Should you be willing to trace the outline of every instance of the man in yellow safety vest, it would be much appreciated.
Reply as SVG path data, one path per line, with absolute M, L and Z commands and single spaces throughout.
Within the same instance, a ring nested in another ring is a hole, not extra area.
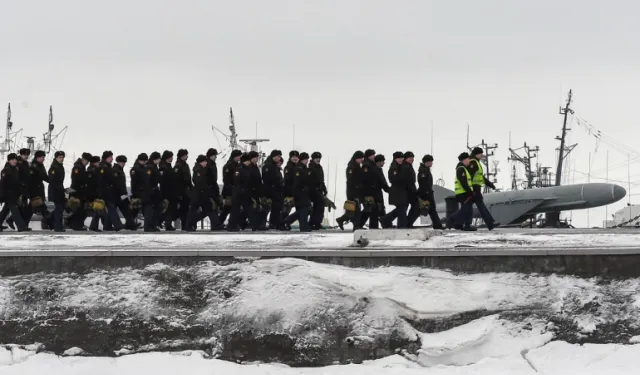
M 486 185 L 490 188 L 495 190 L 495 185 L 490 180 L 485 177 L 484 170 L 481 160 L 484 157 L 482 148 L 476 146 L 471 153 L 470 163 L 468 168 L 471 176 L 473 195 L 473 202 L 477 205 L 478 210 L 489 230 L 491 230 L 501 224 L 494 221 L 494 219 L 484 203 L 482 192 L 484 186 Z
M 473 192 L 472 177 L 469 168 L 471 161 L 470 156 L 467 152 L 463 152 L 458 156 L 459 162 L 456 167 L 455 189 L 456 199 L 461 205 L 457 212 L 448 218 L 447 229 L 454 227 L 457 229 L 468 231 L 474 231 L 478 229 L 471 225 L 473 213 Z

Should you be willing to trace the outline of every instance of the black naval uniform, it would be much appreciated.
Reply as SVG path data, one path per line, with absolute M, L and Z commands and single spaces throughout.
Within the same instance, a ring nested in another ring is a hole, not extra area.
M 146 163 L 145 170 L 145 190 L 142 200 L 144 208 L 144 232 L 153 232 L 158 231 L 157 225 L 158 227 L 160 216 L 162 199 L 159 184 L 159 178 L 160 178 L 158 166 L 151 160 Z
M 389 193 L 390 189 L 385 176 L 382 168 L 374 164 L 372 167 L 375 173 L 376 178 L 374 184 L 374 198 L 376 205 L 376 210 L 377 218 L 374 224 L 373 217 L 370 221 L 370 228 L 378 229 L 378 222 L 382 222 L 383 218 L 386 214 L 383 191 Z
M 245 213 L 250 212 L 252 202 L 251 198 L 252 190 L 251 184 L 252 180 L 252 165 L 246 165 L 241 162 L 240 166 L 236 168 L 234 175 L 231 216 L 230 216 L 227 230 L 232 231 L 238 231 L 246 218 Z
M 114 179 L 114 190 L 116 198 L 116 206 L 122 214 L 125 219 L 125 228 L 131 230 L 136 230 L 137 226 L 135 223 L 133 215 L 129 207 L 130 201 L 127 196 L 129 196 L 126 185 L 126 175 L 123 168 L 115 162 L 112 167 Z
M 433 229 L 443 229 L 442 224 L 439 217 L 436 209 L 436 205 L 433 188 L 433 177 L 430 168 L 423 163 L 419 166 L 418 175 L 418 185 L 419 183 L 418 194 L 419 198 L 429 202 L 429 216 L 432 223 Z
M 174 167 L 174 178 L 176 182 L 176 193 L 179 207 L 178 208 L 178 217 L 180 218 L 181 226 L 181 230 L 185 231 L 189 229 L 188 224 L 189 218 L 190 202 L 191 190 L 193 189 L 193 185 L 191 173 L 191 170 L 186 161 L 178 159 Z
M 64 166 L 56 160 L 54 160 L 51 165 L 48 171 L 48 177 L 49 181 L 48 190 L 48 200 L 54 203 L 53 222 L 54 231 L 59 232 L 65 231 L 63 225 L 63 211 L 64 213 L 66 199 L 64 185 L 65 173 Z
M 293 183 L 294 171 L 296 164 L 290 158 L 284 168 L 284 179 L 283 196 L 293 198 Z M 297 211 L 292 214 L 291 215 L 290 210 L 285 210 L 287 211 L 282 212 L 283 223 L 287 225 L 287 226 L 299 219 L 299 214 Z
M 25 223 L 28 225 L 33 214 L 33 210 L 41 214 L 42 229 L 49 229 L 51 221 L 50 214 L 45 203 L 45 197 L 46 199 L 44 182 L 48 182 L 48 177 L 46 169 L 43 164 L 38 162 L 34 159 L 31 164 L 30 169 L 29 196 L 30 200 L 37 197 L 41 198 L 43 203 L 42 205 L 36 208 L 30 208 L 27 212 L 29 216 L 25 218 Z
M 28 161 L 23 159 L 19 155 L 17 164 L 19 180 L 21 187 L 22 204 L 19 208 L 21 215 L 26 226 L 28 226 L 32 215 L 32 209 L 28 199 L 31 197 L 30 191 L 32 179 L 31 178 L 31 167 Z M 42 196 L 43 200 L 46 197 Z
M 325 183 L 324 173 L 322 165 L 319 163 L 315 163 L 312 158 L 309 162 L 308 167 L 311 173 L 309 182 L 310 186 L 310 197 L 313 205 L 311 214 L 309 220 L 309 224 L 312 229 L 321 229 L 324 215 L 325 204 L 324 204 L 327 193 L 327 189 Z
M 67 220 L 71 229 L 78 231 L 84 230 L 84 225 L 87 214 L 84 206 L 88 201 L 88 174 L 86 170 L 86 166 L 83 164 L 82 159 L 78 159 L 74 164 L 71 176 L 71 188 L 75 191 L 70 195 L 80 200 L 80 204 L 76 211 L 71 213 Z
M 173 221 L 176 216 L 178 203 L 177 198 L 174 171 L 171 165 L 166 160 L 162 160 L 159 165 L 159 183 L 162 200 L 166 200 L 168 204 L 166 211 L 161 214 L 161 219 L 164 223 L 165 230 L 170 231 L 174 231 Z
M 86 173 L 87 181 L 86 194 L 87 202 L 93 202 L 98 199 L 104 200 L 103 194 L 104 188 L 101 184 L 99 173 L 99 166 L 95 166 L 91 164 L 87 167 Z M 91 215 L 91 219 L 89 227 L 89 230 L 96 232 L 100 232 L 99 223 L 102 219 L 104 229 L 106 229 L 107 222 L 105 212 L 97 212 L 94 210 Z M 106 207 L 106 201 L 105 203 L 105 209 Z
M 18 199 L 22 193 L 23 189 L 19 179 L 18 166 L 14 167 L 7 163 L 0 174 L 0 202 L 5 202 L 0 213 L 0 231 L 2 231 L 2 224 L 10 212 L 17 227 L 18 231 L 24 231 L 28 229 L 26 224 L 23 219 L 18 206 Z
M 377 167 L 372 159 L 366 158 L 362 162 L 363 190 L 363 198 L 369 196 L 375 199 L 376 195 L 376 187 L 378 183 L 378 177 L 375 170 Z M 364 226 L 368 219 L 369 223 L 369 228 L 374 229 L 378 229 L 378 222 L 379 214 L 377 206 L 374 204 L 370 212 L 363 212 L 361 218 L 361 226 Z
M 143 202 L 144 198 L 147 193 L 146 182 L 145 164 L 140 162 L 139 160 L 136 160 L 130 171 L 131 194 L 132 198 L 136 198 Z M 137 212 L 131 212 L 132 217 L 137 217 L 139 213 L 139 210 L 134 210 Z
M 263 216 L 261 213 L 260 198 L 262 194 L 262 178 L 260 168 L 254 163 L 250 164 L 251 178 L 251 191 L 250 195 L 252 201 L 247 214 L 251 228 L 255 231 L 258 230 L 266 230 L 266 220 L 263 220 Z
M 297 164 L 293 172 L 293 184 L 292 191 L 300 228 L 300 232 L 310 232 L 311 230 L 308 223 L 309 213 L 309 209 L 311 205 L 310 192 L 311 194 L 312 171 L 304 164 L 300 160 Z
M 283 205 L 283 201 L 284 197 L 283 193 L 284 183 L 280 167 L 274 162 L 272 158 L 268 158 L 262 167 L 263 196 L 272 200 L 272 203 L 269 215 L 269 229 L 281 229 L 282 218 L 281 213 Z
M 234 190 L 234 185 L 236 168 L 240 165 L 231 157 L 223 167 L 223 181 L 222 198 L 227 199 L 232 198 Z M 223 206 L 219 217 L 221 223 L 224 223 L 228 216 L 232 210 L 232 206 Z
M 352 217 L 348 212 L 336 220 L 338 223 L 342 230 L 342 226 L 345 222 L 350 221 L 353 223 L 353 230 L 360 229 L 362 228 L 362 218 L 361 205 L 364 197 L 363 190 L 363 170 L 360 164 L 356 162 L 355 154 L 348 164 L 346 170 L 347 188 L 346 190 L 347 200 L 356 202 L 356 210 Z
M 117 204 L 120 198 L 116 184 L 117 173 L 113 169 L 112 164 L 102 161 L 99 166 L 99 171 L 98 175 L 99 179 L 99 184 L 105 204 L 107 210 L 103 229 L 110 231 L 112 230 L 119 231 L 123 229 L 123 225 L 117 210 Z
M 389 204 L 396 207 L 383 218 L 383 228 L 388 228 L 392 226 L 392 221 L 397 217 L 397 228 L 408 228 L 407 209 L 409 204 L 407 186 L 408 180 L 403 172 L 403 164 L 398 164 L 395 160 L 390 163 L 390 166 L 388 172 L 388 179 L 391 184 L 389 191 Z
M 197 222 L 202 219 L 202 215 L 198 213 L 198 209 L 202 209 L 202 214 L 209 217 L 211 229 L 212 231 L 221 229 L 219 218 L 217 214 L 214 210 L 211 202 L 212 198 L 209 175 L 211 172 L 206 166 L 204 167 L 197 162 L 193 168 L 193 187 L 191 199 L 191 203 L 187 227 L 189 231 L 196 231 Z
M 407 228 L 412 228 L 414 223 L 419 216 L 419 210 L 418 195 L 416 185 L 416 173 L 413 167 L 413 165 L 406 162 L 404 162 L 402 169 L 403 177 L 406 181 L 406 189 L 408 200 L 410 206 L 409 211 L 407 217 Z

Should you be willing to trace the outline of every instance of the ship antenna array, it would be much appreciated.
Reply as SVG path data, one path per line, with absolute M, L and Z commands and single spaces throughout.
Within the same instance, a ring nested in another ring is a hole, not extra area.
M 489 144 L 482 139 L 481 143 L 475 146 L 471 146 L 469 143 L 469 124 L 467 124 L 467 148 L 470 153 L 474 147 L 480 147 L 483 149 L 485 157 L 482 160 L 486 176 L 490 180 L 495 184 L 497 183 L 497 175 L 499 171 L 498 164 L 499 166 L 499 161 L 494 160 L 493 163 L 490 162 L 491 158 L 495 155 L 494 151 L 498 148 L 498 143 Z M 488 186 L 484 186 L 484 193 L 488 193 Z
M 47 131 L 43 134 L 42 139 L 42 143 L 37 145 L 37 149 L 44 151 L 48 155 L 52 152 L 59 150 L 64 140 L 68 128 L 66 125 L 59 133 L 54 133 L 55 128 L 53 112 L 52 105 L 49 109 L 48 124 Z M 29 136 L 27 139 L 27 144 L 29 148 L 34 151 L 34 137 Z
M 10 103 L 8 103 L 7 111 L 5 132 L 3 141 L 0 144 L 0 156 L 2 160 L 6 160 L 5 159 L 6 154 L 17 151 L 17 139 L 19 139 L 22 132 L 22 128 L 16 131 L 13 131 L 13 127 L 11 107 Z
M 572 90 L 569 90 L 567 100 L 565 106 L 559 108 L 559 114 L 563 116 L 563 123 L 561 135 L 559 138 L 557 135 L 555 139 L 560 141 L 560 145 L 558 149 L 558 161 L 556 169 L 556 173 L 555 186 L 560 186 L 562 179 L 562 172 L 564 161 L 571 152 L 577 145 L 577 143 L 572 145 L 567 146 L 566 143 L 567 132 L 570 130 L 567 125 L 569 114 L 574 115 L 574 110 L 570 108 L 572 101 Z M 547 212 L 545 215 L 546 221 L 545 225 L 551 227 L 558 227 L 560 223 L 560 212 Z
M 533 170 L 532 166 L 537 164 L 532 162 L 538 157 L 539 150 L 540 150 L 538 146 L 532 147 L 528 146 L 526 141 L 523 146 L 517 149 L 509 148 L 511 156 L 507 159 L 509 161 L 522 164 L 525 170 L 525 181 L 523 181 L 523 187 L 526 189 L 530 189 L 537 185 L 534 180 L 537 175 L 536 171 Z M 517 189 L 518 184 L 515 175 L 515 165 L 513 166 L 512 183 L 512 189 Z M 522 155 L 518 152 L 522 150 Z

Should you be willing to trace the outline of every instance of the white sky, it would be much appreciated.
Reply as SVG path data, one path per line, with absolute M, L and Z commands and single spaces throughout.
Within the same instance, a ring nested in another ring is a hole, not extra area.
M 558 0 L 526 1 L 330 0 L 312 1 L 115 0 L 102 4 L 78 0 L 24 0 L 4 3 L 0 32 L 3 50 L 0 62 L 0 103 L 12 102 L 15 128 L 24 128 L 24 135 L 41 135 L 46 129 L 49 104 L 53 105 L 57 127 L 70 126 L 63 148 L 69 155 L 107 150 L 133 158 L 139 153 L 188 148 L 193 159 L 209 147 L 218 147 L 210 125 L 227 128 L 228 107 L 233 106 L 240 138 L 255 136 L 255 121 L 259 122 L 258 135 L 272 139 L 265 148 L 287 151 L 292 147 L 291 125 L 296 124 L 296 148 L 303 152 L 322 151 L 332 184 L 336 163 L 339 168 L 337 201 L 344 199 L 344 166 L 355 149 L 373 148 L 389 157 L 395 150 L 410 150 L 420 157 L 431 150 L 430 123 L 435 122 L 434 174 L 452 185 L 457 154 L 465 149 L 467 123 L 471 124 L 471 144 L 484 140 L 500 144 L 496 154 L 500 162 L 499 186 L 509 187 L 508 147 L 510 131 L 513 146 L 540 145 L 542 164 L 553 165 L 562 118 L 557 112 L 570 87 L 575 93 L 574 111 L 610 137 L 632 149 L 637 139 L 635 107 L 639 101 L 640 53 L 637 47 L 639 5 L 633 1 Z M 574 122 L 571 139 L 580 143 L 574 152 L 576 182 L 587 182 L 589 152 L 593 153 L 593 182 L 605 177 L 605 154 L 609 151 L 610 178 L 627 181 L 626 152 L 603 141 L 595 152 L 595 139 Z M 640 192 L 640 171 L 632 164 L 632 203 Z M 590 209 L 589 225 L 601 225 L 606 212 Z M 573 214 L 576 226 L 587 226 L 587 214 Z M 627 202 L 609 207 L 609 215 Z

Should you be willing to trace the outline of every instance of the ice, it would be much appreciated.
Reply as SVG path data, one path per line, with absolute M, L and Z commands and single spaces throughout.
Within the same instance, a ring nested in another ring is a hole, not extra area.
M 61 357 L 43 353 L 33 356 L 22 362 L 0 366 L 0 372 L 4 375 L 39 375 L 43 373 L 50 375 L 138 375 L 143 374 L 166 375 L 182 374 L 187 368 L 190 375 L 215 375 L 219 374 L 250 375 L 351 375 L 356 374 L 379 375 L 418 375 L 422 374 L 437 375 L 526 375 L 535 374 L 521 357 L 512 357 L 499 360 L 489 358 L 471 366 L 458 367 L 440 366 L 428 369 L 419 366 L 398 356 L 389 357 L 382 360 L 368 362 L 360 365 L 331 366 L 319 368 L 290 368 L 276 364 L 259 364 L 243 365 L 206 358 L 201 352 L 192 352 L 187 355 L 179 353 L 149 353 L 113 358 Z
M 421 335 L 422 345 L 417 358 L 418 363 L 426 367 L 434 366 L 439 364 L 448 365 L 466 365 L 478 362 L 484 358 L 490 357 L 494 358 L 516 356 L 525 351 L 542 346 L 553 338 L 553 334 L 549 332 L 544 332 L 544 326 L 538 323 L 528 330 L 523 330 L 514 324 L 500 321 L 497 315 L 492 315 L 471 322 L 444 332 Z

